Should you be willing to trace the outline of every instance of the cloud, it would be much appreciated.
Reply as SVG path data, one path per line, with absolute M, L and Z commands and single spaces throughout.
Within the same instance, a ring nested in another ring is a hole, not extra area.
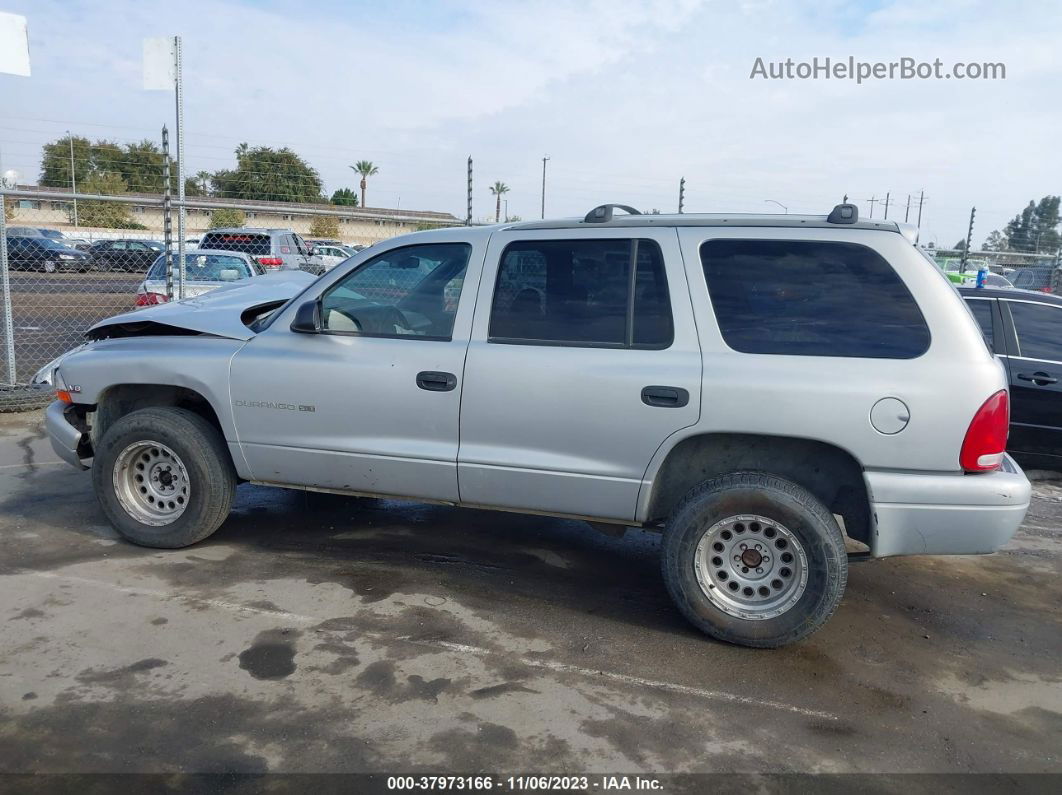
M 764 210 L 769 197 L 795 210 L 824 212 L 846 192 L 861 203 L 890 191 L 900 202 L 925 187 L 927 234 L 946 246 L 963 234 L 970 205 L 979 206 L 978 241 L 1030 199 L 1060 190 L 1057 93 L 1062 12 L 1055 3 L 997 4 L 980 0 L 911 0 L 711 3 L 692 0 L 536 0 L 532 2 L 250 3 L 222 0 L 175 3 L 14 0 L 14 11 L 29 16 L 34 78 L 0 78 L 13 118 L 0 124 L 4 161 L 33 174 L 40 144 L 69 128 L 90 135 L 137 140 L 172 122 L 172 96 L 140 91 L 140 38 L 178 32 L 185 38 L 188 171 L 230 166 L 235 143 L 287 144 L 312 161 L 331 189 L 354 183 L 346 164 L 366 157 L 381 166 L 369 187 L 370 203 L 449 210 L 463 216 L 466 155 L 476 158 L 476 203 L 484 215 L 494 208 L 486 189 L 497 178 L 510 184 L 510 212 L 537 217 L 543 154 L 550 154 L 547 203 L 550 213 L 580 214 L 598 202 L 625 200 L 644 208 L 674 209 L 679 176 L 687 177 L 687 210 Z M 753 59 L 858 58 L 1006 62 L 1006 81 L 765 82 L 748 79 Z

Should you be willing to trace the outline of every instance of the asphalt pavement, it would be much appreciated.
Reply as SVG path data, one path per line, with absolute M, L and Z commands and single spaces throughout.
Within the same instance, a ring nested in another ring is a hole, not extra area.
M 717 643 L 691 630 L 668 600 L 658 569 L 659 536 L 638 530 L 610 539 L 579 522 L 384 500 L 346 498 L 242 485 L 230 520 L 208 541 L 178 552 L 136 548 L 116 538 L 94 500 L 89 475 L 59 463 L 44 440 L 36 414 L 0 417 L 0 621 L 0 772 L 522 771 L 527 772 L 1062 772 L 1062 486 L 1039 482 L 1028 521 L 1003 552 L 985 557 L 893 559 L 852 565 L 845 599 L 833 619 L 809 640 L 785 649 L 761 652 Z

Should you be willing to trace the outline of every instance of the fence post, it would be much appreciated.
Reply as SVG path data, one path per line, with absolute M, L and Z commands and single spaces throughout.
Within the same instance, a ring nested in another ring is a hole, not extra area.
M 12 299 L 10 289 L 9 266 L 7 245 L 6 214 L 7 206 L 4 185 L 0 182 L 0 289 L 3 293 L 3 302 L 5 353 L 7 360 L 6 374 L 7 378 L 7 384 L 12 386 L 16 384 L 17 372 L 15 354 Z
M 167 301 L 172 301 L 174 296 L 173 283 L 173 266 L 171 200 L 171 174 L 169 152 L 169 140 L 167 127 L 164 125 L 162 129 L 162 148 L 164 163 L 164 186 L 162 210 L 163 214 L 164 248 L 165 256 L 166 290 Z

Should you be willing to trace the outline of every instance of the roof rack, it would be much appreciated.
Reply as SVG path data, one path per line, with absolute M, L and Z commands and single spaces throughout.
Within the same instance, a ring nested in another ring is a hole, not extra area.
M 620 209 L 631 215 L 641 215 L 641 212 L 631 206 L 620 204 L 605 204 L 596 207 L 589 212 L 584 218 L 584 223 L 606 223 L 612 220 L 614 209 Z

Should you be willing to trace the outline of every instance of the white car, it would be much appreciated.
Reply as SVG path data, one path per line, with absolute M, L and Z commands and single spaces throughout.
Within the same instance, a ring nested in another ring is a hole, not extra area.
M 324 267 L 324 271 L 327 272 L 356 253 L 354 250 L 339 246 L 333 245 L 314 245 L 314 254 L 320 257 Z
M 249 256 L 240 252 L 204 250 L 186 254 L 185 275 L 186 280 L 184 293 L 186 298 L 204 294 L 220 287 L 265 274 L 264 268 Z M 154 262 L 136 292 L 135 307 L 152 306 L 168 302 L 166 283 L 165 255 L 161 255 Z M 174 293 L 178 292 L 176 272 L 174 278 Z M 177 255 L 175 251 L 173 257 L 175 272 L 177 268 Z

